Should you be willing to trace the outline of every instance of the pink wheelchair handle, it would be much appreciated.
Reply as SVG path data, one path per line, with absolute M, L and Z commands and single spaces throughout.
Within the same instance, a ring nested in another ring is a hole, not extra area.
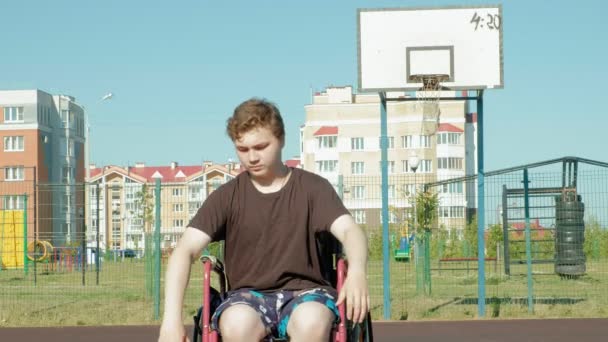
M 338 309 L 340 316 L 340 320 L 335 338 L 335 342 L 346 342 L 346 303 L 344 302 L 339 305 Z M 344 259 L 340 258 L 337 263 L 337 284 L 336 288 L 339 294 L 342 289 L 347 273 L 347 264 Z
M 203 312 L 201 325 L 202 333 L 202 342 L 209 342 L 210 322 L 210 300 L 211 295 L 210 290 L 210 283 L 212 262 L 208 260 L 204 260 L 203 263 L 204 273 L 203 296 Z

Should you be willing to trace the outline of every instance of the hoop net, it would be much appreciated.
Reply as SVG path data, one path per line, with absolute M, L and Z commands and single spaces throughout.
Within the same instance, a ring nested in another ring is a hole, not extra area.
M 443 74 L 419 74 L 415 75 L 411 75 L 409 80 L 418 83 L 422 83 L 422 87 L 415 93 L 418 100 L 416 104 L 417 110 L 422 113 L 421 132 L 422 135 L 431 135 L 435 134 L 439 125 L 440 113 L 440 97 L 442 88 L 441 83 L 448 80 L 450 76 Z

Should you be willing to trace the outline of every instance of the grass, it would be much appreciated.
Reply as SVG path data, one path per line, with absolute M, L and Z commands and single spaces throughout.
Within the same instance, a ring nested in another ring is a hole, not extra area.
M 26 277 L 21 270 L 0 270 L 0 326 L 62 326 L 95 325 L 157 324 L 153 316 L 154 303 L 146 288 L 145 275 L 145 263 L 141 260 L 135 259 L 122 262 L 105 262 L 100 273 L 100 283 L 96 285 L 96 274 L 93 269 L 86 272 L 84 287 L 82 283 L 82 273 L 77 271 L 45 272 L 44 267 L 38 267 L 35 285 L 32 269 Z M 545 318 L 568 317 L 608 317 L 608 260 L 587 261 L 587 275 L 574 279 L 563 279 L 552 273 L 553 265 L 534 265 L 533 289 L 534 297 L 534 312 L 529 312 L 528 305 L 527 282 L 525 265 L 513 265 L 511 276 L 504 276 L 502 265 L 486 264 L 486 318 Z M 416 291 L 415 264 L 391 262 L 391 319 L 424 320 L 450 320 L 474 318 L 478 317 L 476 270 L 470 269 L 477 265 L 470 262 L 468 272 L 465 263 L 450 263 L 450 268 L 465 268 L 457 271 L 432 270 L 431 295 L 425 295 Z M 381 261 L 370 261 L 369 282 L 372 301 L 372 315 L 374 319 L 383 319 L 383 273 Z M 184 321 L 189 324 L 201 300 L 202 270 L 197 264 L 193 269 L 184 304 Z M 438 268 L 435 262 L 431 268 Z

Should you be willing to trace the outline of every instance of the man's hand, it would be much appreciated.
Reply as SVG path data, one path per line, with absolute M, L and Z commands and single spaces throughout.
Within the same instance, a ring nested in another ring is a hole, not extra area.
M 370 307 L 370 299 L 367 282 L 366 272 L 364 270 L 355 269 L 351 270 L 348 270 L 347 276 L 338 297 L 337 304 L 338 306 L 344 302 L 346 303 L 346 314 L 348 319 L 356 323 L 361 323 L 365 319 Z

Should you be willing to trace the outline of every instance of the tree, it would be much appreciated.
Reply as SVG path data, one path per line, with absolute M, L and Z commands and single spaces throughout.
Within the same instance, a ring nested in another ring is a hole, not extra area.
M 431 228 L 434 222 L 437 218 L 438 204 L 439 206 L 438 194 L 427 190 L 418 193 L 415 198 L 416 202 L 416 214 L 417 222 L 416 233 L 421 233 L 421 234 L 425 231 L 430 231 Z
M 141 190 L 135 194 L 135 204 L 137 209 L 136 214 L 136 218 L 142 219 L 144 226 L 144 231 L 147 233 L 151 231 L 151 225 L 153 220 L 154 214 L 154 210 L 153 195 L 148 185 L 144 183 Z
M 497 257 L 497 252 L 496 248 L 497 244 L 502 244 L 504 239 L 503 230 L 502 226 L 499 224 L 494 224 L 489 227 L 487 241 L 486 246 L 487 252 L 487 256 L 491 258 Z

